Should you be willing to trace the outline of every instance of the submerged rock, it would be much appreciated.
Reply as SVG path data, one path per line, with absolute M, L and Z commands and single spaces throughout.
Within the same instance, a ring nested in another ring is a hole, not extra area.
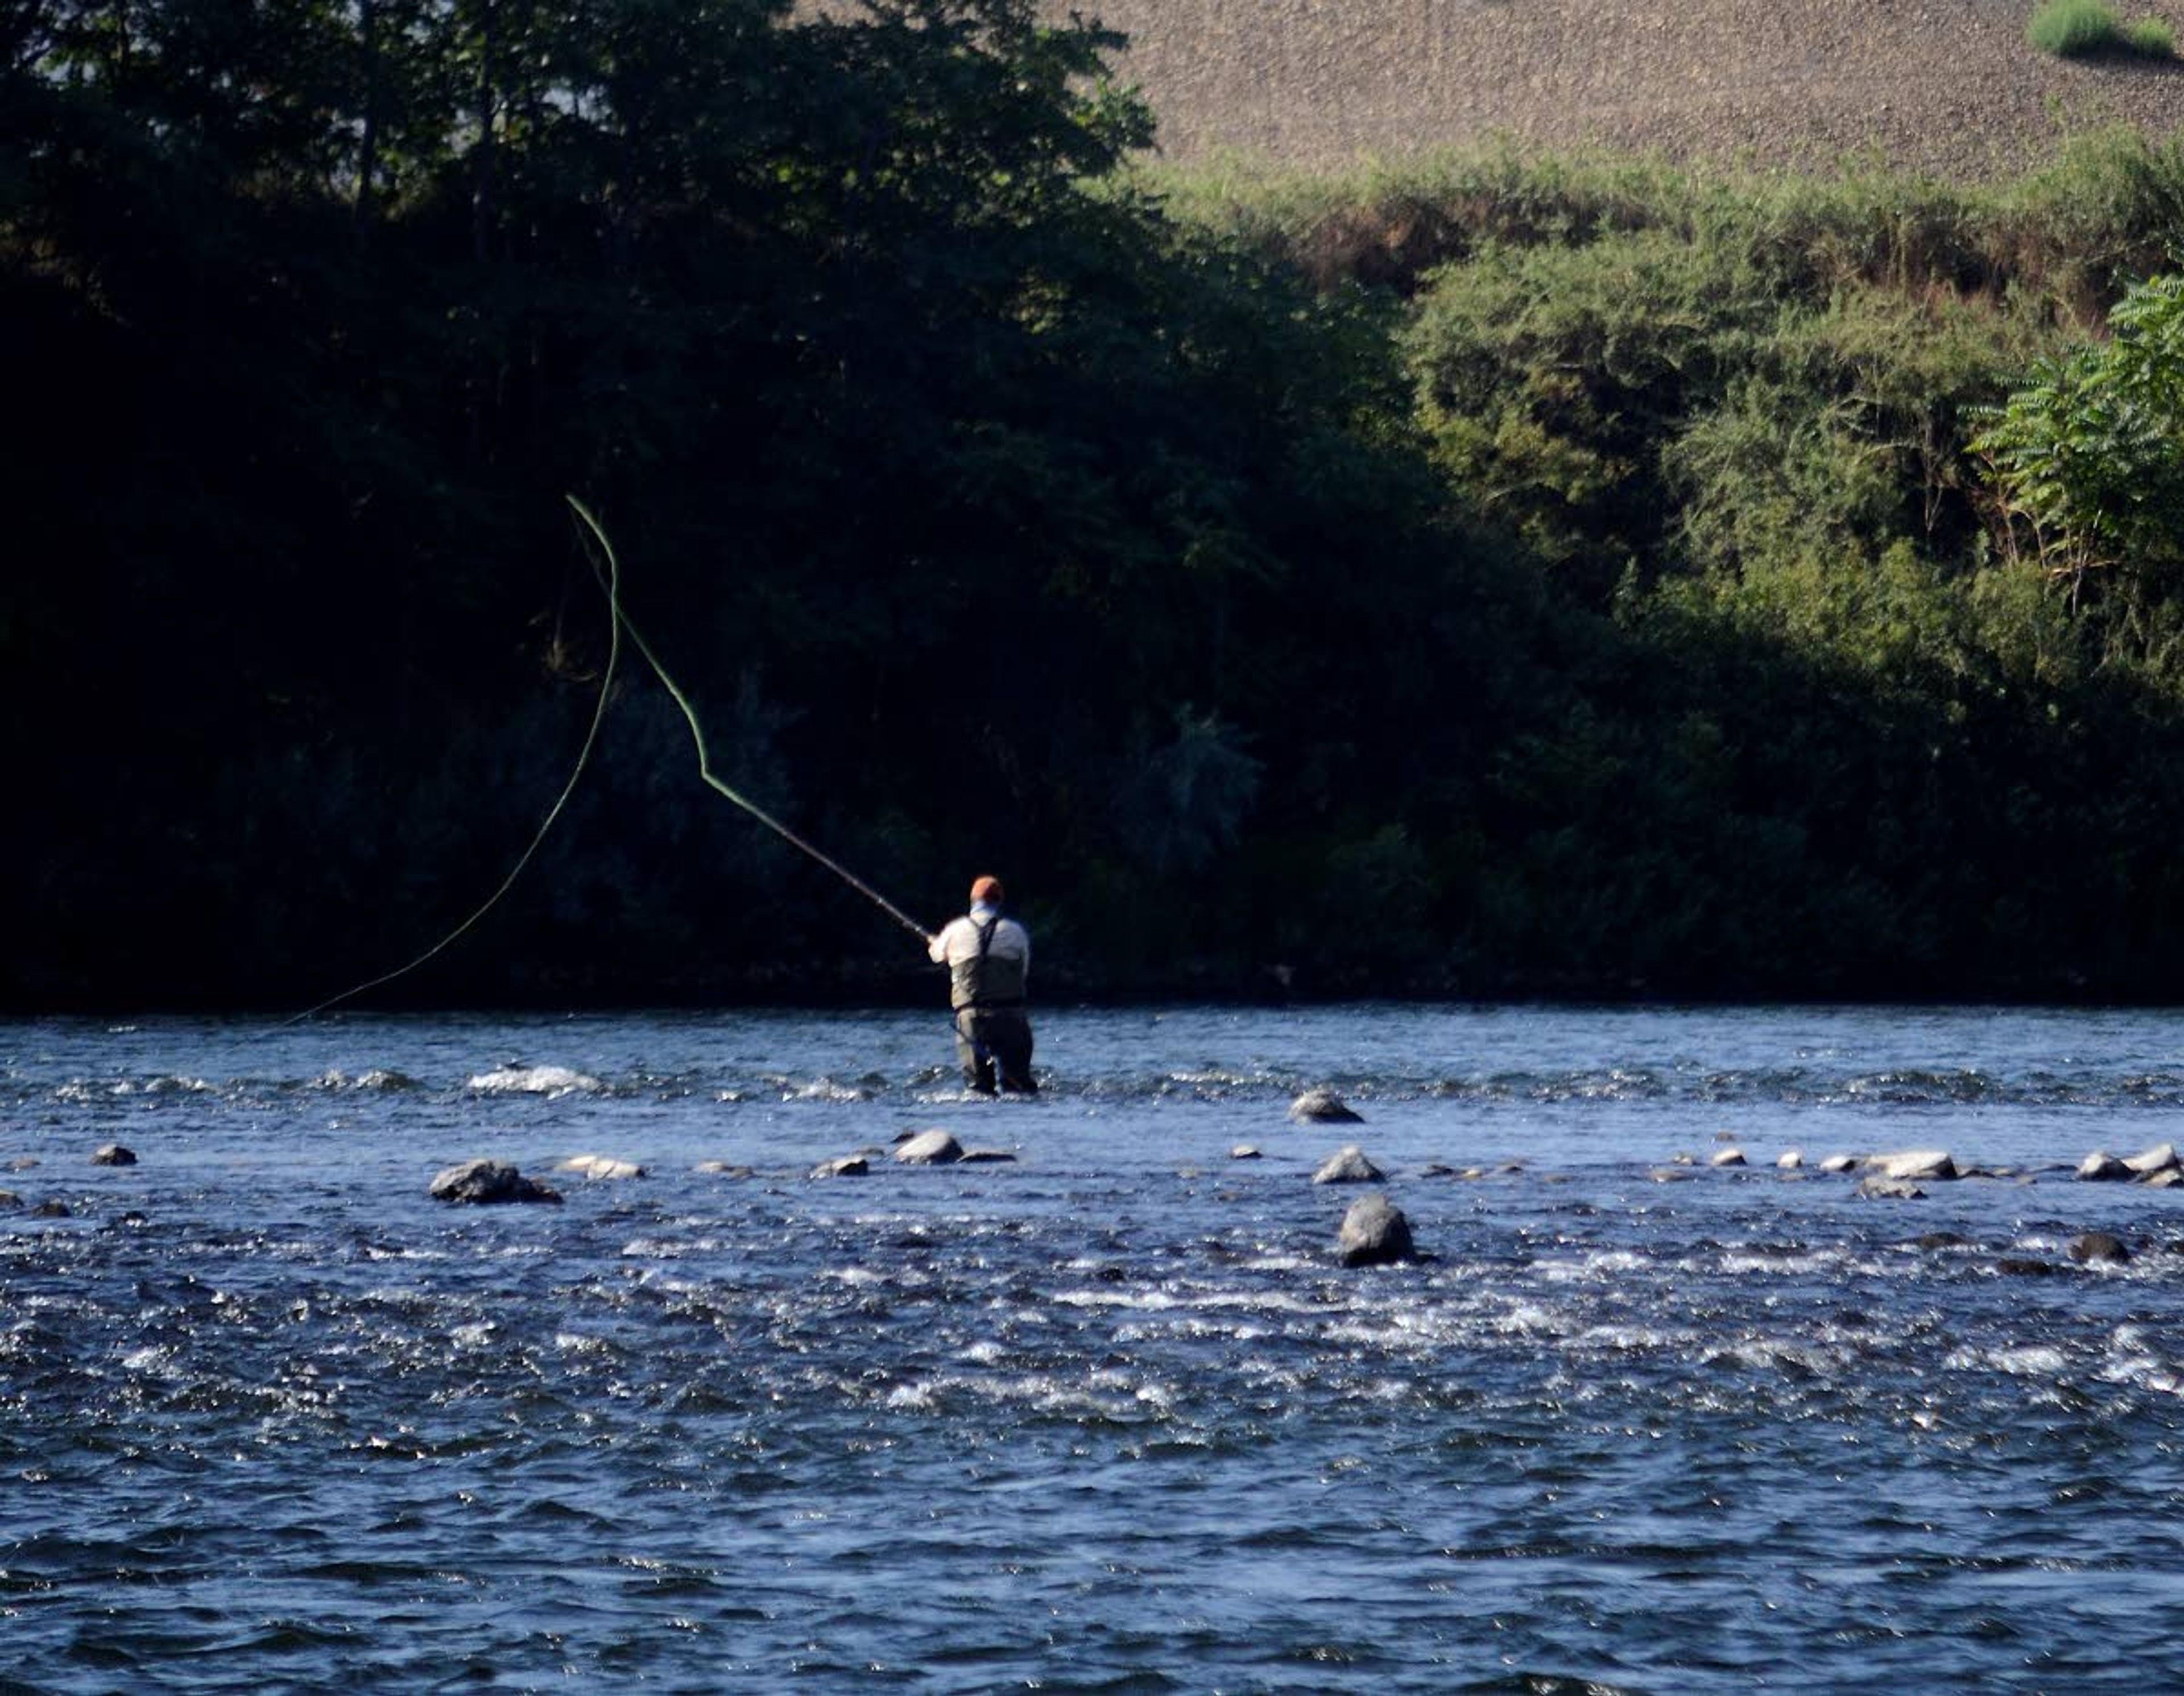
M 1407 1218 L 1380 1193 L 1361 1197 L 1348 1209 L 1339 1230 L 1338 1246 L 1346 1266 L 1390 1264 L 1415 1259 L 1417 1252 Z
M 1892 1177 L 1884 1173 L 1875 1173 L 1862 1178 L 1854 1193 L 1864 1198 L 1914 1200 L 1925 1198 L 1926 1192 L 1911 1180 Z
M 1743 1167 L 1747 1163 L 1746 1156 L 1739 1147 L 1727 1146 L 1719 1150 L 1709 1158 L 1708 1165 L 1714 1168 L 1727 1168 Z
M 1315 1088 L 1303 1092 L 1295 1098 L 1288 1110 L 1289 1119 L 1298 1122 L 1346 1123 L 1362 1122 L 1362 1116 L 1350 1107 L 1332 1091 L 1323 1088 Z
M 1820 1163 L 1820 1169 L 1824 1173 L 1840 1175 L 1857 1170 L 1861 1163 L 1859 1157 L 1847 1154 L 1836 1154 L 1825 1158 Z
M 716 1159 L 710 1159 L 700 1163 L 694 1169 L 698 1174 L 745 1179 L 754 1176 L 754 1169 L 749 1166 Z
M 2087 1231 L 2071 1243 L 2069 1252 L 2072 1259 L 2082 1264 L 2120 1264 L 2128 1263 L 2132 1258 L 2131 1249 L 2119 1238 L 2107 1231 Z
M 893 1158 L 898 1163 L 916 1164 L 941 1164 L 959 1162 L 964 1158 L 964 1151 L 956 1138 L 945 1130 L 934 1129 L 914 1135 L 894 1150 Z
M 444 1169 L 432 1179 L 428 1192 L 433 1198 L 449 1203 L 493 1204 L 519 1203 L 560 1203 L 564 1198 L 551 1188 L 524 1176 L 514 1165 L 488 1158 L 477 1158 Z
M 1996 1262 L 1996 1270 L 2001 1275 L 2023 1276 L 2055 1276 L 2062 1269 L 2051 1262 L 2021 1257 L 2003 1257 Z
M 863 1155 L 850 1155 L 822 1163 L 811 1170 L 810 1176 L 815 1180 L 867 1174 L 870 1169 L 868 1159 Z
M 1230 1151 L 1231 1160 L 1255 1160 L 1262 1158 L 1260 1149 L 1250 1145 L 1235 1145 Z
M 556 1169 L 580 1174 L 590 1180 L 630 1180 L 647 1175 L 644 1168 L 637 1163 L 600 1154 L 588 1154 L 573 1157 L 561 1163 Z
M 1329 1158 L 1314 1174 L 1311 1181 L 1316 1185 L 1343 1183 L 1367 1183 L 1384 1181 L 1384 1174 L 1367 1158 L 1357 1145 L 1347 1145 Z
M 972 1148 L 963 1150 L 960 1156 L 960 1163 L 1013 1163 L 1019 1158 L 1014 1152 L 999 1149 Z
M 97 1149 L 91 1157 L 91 1164 L 116 1167 L 131 1166 L 138 1163 L 138 1158 L 135 1152 L 125 1146 L 117 1143 L 109 1143 Z

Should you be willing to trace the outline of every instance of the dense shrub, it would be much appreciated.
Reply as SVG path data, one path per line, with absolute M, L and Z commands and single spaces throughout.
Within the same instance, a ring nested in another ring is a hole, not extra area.
M 2027 39 L 2040 50 L 2067 58 L 2107 52 L 2124 52 L 2152 58 L 2170 58 L 2174 53 L 2174 34 L 2159 18 L 2144 17 L 2125 25 L 2102 0 L 2043 0 L 2027 23 Z

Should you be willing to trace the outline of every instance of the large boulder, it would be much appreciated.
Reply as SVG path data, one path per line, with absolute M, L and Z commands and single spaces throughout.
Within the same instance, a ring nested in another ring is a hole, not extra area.
M 1348 1210 L 1339 1230 L 1338 1246 L 1346 1266 L 1391 1264 L 1416 1258 L 1416 1250 L 1411 1228 L 1404 1213 L 1379 1192 L 1361 1197 Z
M 449 1203 L 494 1204 L 536 1202 L 559 1204 L 564 1200 L 558 1192 L 524 1175 L 512 1164 L 480 1158 L 444 1169 L 433 1178 L 428 1191 L 433 1198 Z
M 1327 1123 L 1355 1123 L 1362 1121 L 1362 1116 L 1350 1107 L 1331 1091 L 1323 1088 L 1314 1088 L 1305 1091 L 1294 1099 L 1288 1111 L 1289 1119 L 1301 1122 Z
M 2122 1163 L 2134 1174 L 2142 1179 L 2148 1178 L 2178 1169 L 2180 1163 L 2177 1152 L 2173 1144 L 2164 1142 L 2134 1156 L 2124 1158 Z
M 2075 1176 L 2079 1180 L 2128 1182 L 2137 1175 L 2125 1162 L 2103 1151 L 2095 1151 L 2086 1157 L 2076 1169 Z
M 1313 1174 L 1312 1182 L 1316 1185 L 1346 1183 L 1373 1183 L 1384 1181 L 1384 1174 L 1367 1158 L 1357 1145 L 1347 1145 L 1329 1158 Z

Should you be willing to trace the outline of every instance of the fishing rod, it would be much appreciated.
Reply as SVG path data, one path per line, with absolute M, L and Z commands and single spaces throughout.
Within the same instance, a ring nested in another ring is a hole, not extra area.
M 933 933 L 861 879 L 721 778 L 713 770 L 699 718 L 692 705 L 622 606 L 619 594 L 619 568 L 615 551 L 601 525 L 583 503 L 572 495 L 566 497 L 569 505 L 595 542 L 606 563 L 602 579 L 615 623 L 649 666 L 684 717 L 697 750 L 699 776 L 708 785 L 792 845 L 827 868 L 911 933 L 929 942 Z

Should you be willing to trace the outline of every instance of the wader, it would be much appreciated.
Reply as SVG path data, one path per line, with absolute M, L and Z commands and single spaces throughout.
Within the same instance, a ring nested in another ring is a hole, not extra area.
M 1025 1008 L 1025 965 L 1020 958 L 990 954 L 991 942 L 1000 921 L 997 914 L 979 927 L 978 955 L 955 963 L 951 969 L 951 994 L 958 1057 L 967 1088 L 990 1096 L 1000 1091 L 1026 1095 L 1038 1092 L 1031 1072 L 1033 1035 Z

